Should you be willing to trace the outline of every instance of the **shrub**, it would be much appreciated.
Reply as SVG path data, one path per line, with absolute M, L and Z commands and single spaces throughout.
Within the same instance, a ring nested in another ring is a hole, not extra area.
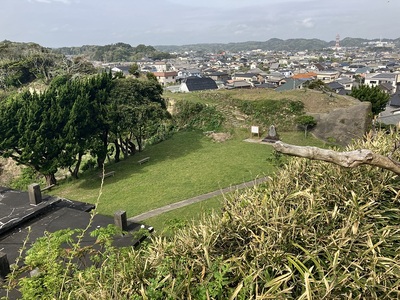
M 274 125 L 281 130 L 292 130 L 295 128 L 296 122 L 295 120 L 297 116 L 302 115 L 304 111 L 304 105 L 301 101 L 297 101 L 286 99 L 281 100 L 274 100 L 252 101 L 238 101 L 237 105 L 244 113 L 253 117 L 255 121 L 266 126 Z
M 208 105 L 200 103 L 194 103 L 187 101 L 180 101 L 176 103 L 176 110 L 177 112 L 174 117 L 174 120 L 177 125 L 177 127 L 181 128 L 198 129 L 204 131 L 209 131 L 218 130 L 224 121 L 224 115 L 220 112 L 213 106 Z

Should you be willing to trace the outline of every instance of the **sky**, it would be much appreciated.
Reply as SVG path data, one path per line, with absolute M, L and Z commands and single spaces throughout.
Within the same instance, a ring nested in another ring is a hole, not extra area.
M 341 39 L 348 37 L 372 39 L 379 38 L 389 38 L 394 39 L 400 37 L 399 25 L 400 1 L 396 0 L 258 0 L 86 0 L 0 0 L 0 41 L 5 40 L 16 42 L 34 42 L 46 47 L 54 47 L 93 45 L 106 45 L 121 42 L 135 46 L 142 44 L 154 46 L 161 45 L 180 45 L 204 43 L 222 43 L 256 41 L 266 41 L 272 38 L 288 39 L 293 38 L 315 38 L 327 41 L 333 41 L 339 33 Z

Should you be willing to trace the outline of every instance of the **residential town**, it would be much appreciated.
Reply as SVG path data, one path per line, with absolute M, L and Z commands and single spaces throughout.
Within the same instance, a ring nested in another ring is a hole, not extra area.
M 165 89 L 172 92 L 187 92 L 214 89 L 249 89 L 254 88 L 273 89 L 277 91 L 282 91 L 305 88 L 310 81 L 320 80 L 334 93 L 345 95 L 349 93 L 353 87 L 363 84 L 370 86 L 379 86 L 382 90 L 391 95 L 388 111 L 381 114 L 382 121 L 391 124 L 397 124 L 400 118 L 392 118 L 400 104 L 399 86 L 400 78 L 400 51 L 393 44 L 383 43 L 375 45 L 366 44 L 364 48 L 359 47 L 341 48 L 338 44 L 334 47 L 325 49 L 321 51 L 302 51 L 298 52 L 282 51 L 263 51 L 259 49 L 236 53 L 224 52 L 199 55 L 195 52 L 172 53 L 177 57 L 169 60 L 155 61 L 146 58 L 136 62 L 142 72 L 152 72 Z M 111 67 L 114 72 L 122 72 L 128 74 L 130 63 L 123 64 L 105 64 Z

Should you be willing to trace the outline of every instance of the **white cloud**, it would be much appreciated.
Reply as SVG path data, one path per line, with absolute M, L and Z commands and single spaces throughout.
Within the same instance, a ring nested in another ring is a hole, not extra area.
M 301 19 L 300 23 L 303 27 L 308 28 L 313 28 L 315 24 L 314 23 L 312 19 L 310 18 L 306 18 L 302 20 Z

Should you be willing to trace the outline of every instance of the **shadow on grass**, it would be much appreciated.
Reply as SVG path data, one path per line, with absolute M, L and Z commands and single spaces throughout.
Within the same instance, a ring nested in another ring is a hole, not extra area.
M 138 152 L 134 155 L 115 163 L 114 161 L 106 162 L 105 167 L 105 173 L 113 171 L 115 172 L 114 176 L 104 178 L 104 185 L 111 184 L 130 177 L 135 174 L 145 172 L 148 166 L 166 160 L 173 160 L 188 155 L 193 152 L 198 151 L 202 146 L 200 141 L 204 136 L 201 132 L 189 131 L 186 131 L 177 133 L 169 139 L 154 145 L 145 148 L 142 152 Z M 101 183 L 101 177 L 98 177 L 102 170 L 96 169 L 81 174 L 78 180 L 79 182 L 76 187 L 86 190 L 98 190 Z M 138 161 L 146 157 L 150 157 L 149 161 L 139 164 Z

